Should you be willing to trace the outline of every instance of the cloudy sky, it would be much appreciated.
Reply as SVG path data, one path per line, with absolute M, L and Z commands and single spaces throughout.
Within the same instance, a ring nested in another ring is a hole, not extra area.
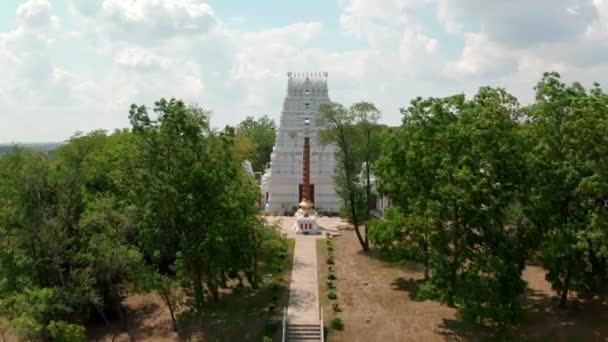
M 278 120 L 285 90 L 287 71 L 329 71 L 330 95 L 333 100 L 347 104 L 363 99 L 375 102 L 383 112 L 383 121 L 391 125 L 400 123 L 399 109 L 416 96 L 443 96 L 461 92 L 472 94 L 481 84 L 505 87 L 525 103 L 532 99 L 534 85 L 545 70 L 557 70 L 569 81 L 580 81 L 586 85 L 608 79 L 608 0 L 255 0 L 0 0 L 0 142 L 36 142 L 65 140 L 75 132 L 128 126 L 128 108 L 131 103 L 150 104 L 161 97 L 176 97 L 214 111 L 212 122 L 217 127 L 238 122 L 248 115 L 269 114 Z

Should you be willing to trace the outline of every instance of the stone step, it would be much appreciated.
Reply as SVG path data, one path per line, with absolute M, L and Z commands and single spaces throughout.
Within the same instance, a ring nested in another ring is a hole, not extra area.
M 287 326 L 288 330 L 320 330 L 320 325 L 315 325 L 313 326 Z
M 309 323 L 305 324 L 288 324 L 287 327 L 290 328 L 320 328 L 320 323 Z
M 315 341 L 319 342 L 321 341 L 321 337 L 320 335 L 314 336 L 293 336 L 289 335 L 287 336 L 287 340 L 288 342 L 303 341 Z
M 320 331 L 290 331 L 289 330 L 288 335 L 297 336 L 311 336 L 320 335 Z
M 317 342 L 321 341 L 321 328 L 319 324 L 289 324 L 287 328 L 287 341 L 294 342 L 303 342 L 307 341 L 312 342 Z

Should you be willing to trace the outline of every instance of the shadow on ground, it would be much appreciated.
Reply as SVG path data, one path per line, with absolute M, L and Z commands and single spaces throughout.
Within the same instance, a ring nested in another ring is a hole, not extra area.
M 422 279 L 416 279 L 412 278 L 406 279 L 402 277 L 398 277 L 391 284 L 394 290 L 402 291 L 407 292 L 410 299 L 414 301 L 422 301 L 426 299 L 421 298 L 419 291 L 419 286 L 425 281 Z
M 608 341 L 608 303 L 598 300 L 579 301 L 577 300 L 571 301 L 567 309 L 560 309 L 556 297 L 537 291 L 529 289 L 526 304 L 526 315 L 524 321 L 519 325 L 507 330 L 499 330 L 468 324 L 452 319 L 444 319 L 439 327 L 440 333 L 447 341 L 565 341 L 578 341 L 582 342 L 601 341 Z

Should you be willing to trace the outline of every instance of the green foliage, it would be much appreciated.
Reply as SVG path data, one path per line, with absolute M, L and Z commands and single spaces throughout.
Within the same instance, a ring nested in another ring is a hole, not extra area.
M 47 328 L 52 339 L 57 342 L 82 342 L 86 341 L 86 336 L 84 327 L 80 325 L 71 324 L 61 321 L 51 321 L 47 327 Z
M 329 280 L 327 281 L 326 282 L 327 288 L 331 290 L 331 289 L 335 289 L 335 285 L 334 285 L 333 281 Z
M 78 322 L 86 320 L 93 311 L 102 312 L 117 308 L 122 299 L 121 288 L 132 280 L 142 262 L 141 253 L 133 243 L 137 225 L 135 208 L 118 198 L 119 186 L 113 177 L 122 167 L 114 163 L 118 158 L 105 158 L 116 145 L 126 143 L 122 131 L 109 136 L 102 132 L 94 132 L 86 136 L 76 136 L 51 155 L 16 148 L 0 158 L 0 234 L 4 237 L 0 242 L 0 293 L 2 310 L 11 321 L 13 329 L 18 335 L 34 339 L 47 334 L 47 326 L 51 319 Z
M 263 342 L 272 342 L 273 340 L 272 338 L 268 336 L 264 336 L 263 338 Z
M 340 316 L 338 315 L 336 315 L 330 322 L 330 327 L 335 330 L 342 331 L 344 328 L 344 324 Z
M 269 162 L 271 153 L 275 143 L 276 133 L 276 123 L 266 115 L 256 119 L 250 116 L 236 126 L 236 136 L 243 136 L 251 142 L 252 146 L 252 150 L 251 155 L 246 157 L 251 159 L 253 170 L 259 172 L 263 172 L 267 163 Z
M 558 73 L 546 73 L 536 87 L 536 101 L 525 110 L 530 122 L 526 137 L 531 147 L 528 152 L 531 183 L 535 185 L 531 190 L 531 204 L 527 213 L 530 220 L 544 232 L 541 249 L 541 256 L 545 267 L 548 271 L 547 278 L 556 290 L 561 291 L 561 305 L 566 306 L 568 290 L 574 290 L 581 298 L 605 292 L 608 278 L 608 214 L 606 203 L 608 196 L 608 146 L 606 141 L 608 95 L 596 83 L 589 93 L 577 82 L 568 87 L 561 81 Z
M 270 290 L 277 291 L 283 286 L 281 279 L 280 279 L 276 277 L 273 277 L 269 279 L 266 284 L 266 287 L 270 289 Z
M 337 298 L 337 294 L 335 290 L 335 288 L 333 289 L 328 290 L 327 297 L 332 300 L 336 300 Z
M 327 262 L 328 265 L 333 265 L 334 263 L 334 258 L 330 256 L 331 257 L 328 257 L 326 262 Z
M 342 200 L 341 214 L 353 223 L 358 240 L 361 245 L 363 250 L 368 250 L 369 246 L 367 235 L 361 233 L 359 225 L 367 218 L 368 214 L 366 207 L 365 190 L 358 177 L 358 172 L 361 160 L 357 157 L 356 146 L 357 136 L 360 132 L 355 127 L 357 117 L 352 109 L 348 110 L 338 103 L 329 103 L 320 105 L 321 116 L 317 119 L 319 124 L 327 128 L 321 132 L 321 142 L 327 144 L 334 143 L 338 148 L 336 155 L 336 167 L 334 177 L 334 181 L 336 192 Z
M 337 278 L 335 274 L 336 273 L 330 272 L 332 273 L 328 273 L 328 279 L 331 280 L 336 280 Z
M 519 245 L 517 231 L 508 228 L 508 210 L 520 192 L 525 169 L 521 156 L 522 145 L 519 138 L 519 108 L 516 100 L 502 89 L 481 88 L 476 96 L 468 101 L 461 95 L 440 99 L 415 99 L 409 108 L 403 110 L 403 126 L 388 136 L 383 154 L 376 165 L 380 191 L 391 194 L 395 208 L 387 213 L 387 220 L 371 224 L 370 235 L 372 241 L 386 251 L 424 264 L 431 289 L 439 299 L 466 312 L 462 317 L 477 321 L 488 320 L 499 323 L 513 323 L 516 319 L 524 284 L 520 277 L 522 258 L 512 246 Z
M 265 226 L 256 207 L 259 189 L 231 153 L 238 147 L 232 136 L 211 130 L 208 124 L 208 113 L 199 108 L 186 106 L 180 101 L 163 99 L 155 104 L 156 117 L 151 118 L 144 106 L 132 106 L 130 114 L 132 129 L 108 133 L 101 131 L 76 135 L 51 154 L 15 147 L 0 157 L 0 298 L 0 314 L 9 321 L 11 331 L 25 340 L 37 340 L 51 337 L 55 340 L 79 340 L 82 326 L 94 314 L 107 321 L 107 313 L 120 311 L 122 299 L 132 291 L 156 291 L 167 303 L 177 331 L 179 323 L 174 313 L 182 311 L 183 297 L 196 299 L 187 303 L 198 310 L 209 297 L 218 299 L 220 288 L 225 287 L 228 280 L 245 278 L 254 289 L 259 283 L 260 266 L 265 273 L 280 275 L 285 269 L 288 243 L 273 229 Z M 249 125 L 238 128 L 252 137 L 265 136 L 265 149 L 274 142 L 274 124 L 265 117 Z
M 132 105 L 130 116 L 134 133 L 138 136 L 142 153 L 141 164 L 148 172 L 140 184 L 134 202 L 144 209 L 142 228 L 139 233 L 146 253 L 151 256 L 158 256 L 159 267 L 172 265 L 181 281 L 192 293 L 196 310 L 201 310 L 208 294 L 215 300 L 219 300 L 219 288 L 224 287 L 227 279 L 236 277 L 239 272 L 245 272 L 252 283 L 257 284 L 257 267 L 260 247 L 264 242 L 265 228 L 255 205 L 260 191 L 252 179 L 245 173 L 239 161 L 232 159 L 233 139 L 209 130 L 207 114 L 204 110 L 186 106 L 182 101 L 162 99 L 156 103 L 154 111 L 159 115 L 154 120 L 149 117 L 145 107 Z
M 338 312 L 342 312 L 342 310 L 339 304 L 340 303 L 333 303 L 332 306 L 333 311 L 337 313 Z

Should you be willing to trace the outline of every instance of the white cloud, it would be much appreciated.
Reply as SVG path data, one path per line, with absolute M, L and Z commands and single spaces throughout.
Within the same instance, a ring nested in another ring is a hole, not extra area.
M 114 62 L 118 65 L 125 68 L 142 70 L 142 71 L 158 69 L 163 69 L 167 67 L 169 62 L 168 58 L 158 56 L 143 48 L 135 47 L 131 47 L 121 50 L 114 59 Z
M 482 84 L 504 86 L 525 102 L 531 98 L 531 90 L 543 71 L 556 70 L 565 73 L 567 78 L 589 82 L 608 73 L 608 62 L 602 57 L 608 54 L 608 0 L 521 0 L 499 1 L 477 0 L 338 0 L 340 29 L 334 33 L 326 22 L 302 21 L 253 31 L 245 29 L 248 19 L 219 18 L 204 0 L 71 0 L 72 18 L 59 24 L 49 0 L 31 0 L 18 7 L 16 29 L 0 34 L 0 68 L 4 71 L 0 83 L 0 103 L 10 112 L 20 113 L 1 120 L 0 141 L 7 141 L 6 134 L 29 140 L 55 140 L 69 136 L 75 131 L 128 126 L 127 111 L 131 103 L 150 105 L 161 97 L 178 97 L 214 110 L 213 125 L 235 124 L 247 115 L 268 113 L 278 120 L 284 95 L 287 71 L 328 71 L 331 98 L 347 104 L 360 100 L 375 101 L 385 113 L 385 121 L 393 125 L 400 122 L 399 109 L 415 96 L 444 96 L 464 91 L 469 94 Z M 464 42 L 463 51 L 453 51 L 453 42 L 446 43 L 433 34 L 435 23 L 425 22 L 429 9 L 435 11 L 437 21 L 455 42 Z M 319 47 L 326 35 L 358 41 L 358 48 L 346 49 Z M 84 66 L 64 58 L 79 53 L 81 48 L 95 60 Z
M 46 29 L 53 25 L 58 25 L 58 18 L 51 15 L 51 3 L 47 0 L 30 0 L 20 5 L 17 10 L 17 24 L 23 29 Z
M 172 38 L 177 35 L 196 35 L 208 32 L 215 23 L 215 17 L 210 5 L 194 0 L 105 0 L 102 5 L 102 17 L 113 25 L 117 36 L 127 40 L 138 39 L 154 40 Z
M 453 18 L 449 2 L 451 0 L 438 0 L 437 7 L 437 18 L 440 23 L 443 27 L 446 32 L 452 34 L 456 34 L 462 32 L 462 25 L 455 21 L 455 18 Z
M 513 47 L 529 47 L 543 43 L 572 41 L 584 34 L 589 22 L 597 18 L 597 13 L 590 0 L 536 0 L 532 1 L 524 0 L 495 1 L 477 0 L 442 0 L 441 15 L 445 26 L 456 26 L 464 24 L 470 26 L 479 27 L 492 41 Z M 447 31 L 455 31 L 449 27 Z
M 450 75 L 457 78 L 476 77 L 484 77 L 502 75 L 507 73 L 516 69 L 517 65 L 514 54 L 495 42 L 490 41 L 487 35 L 483 33 L 467 33 L 465 36 L 465 46 L 460 57 L 457 61 L 447 64 L 447 70 Z

